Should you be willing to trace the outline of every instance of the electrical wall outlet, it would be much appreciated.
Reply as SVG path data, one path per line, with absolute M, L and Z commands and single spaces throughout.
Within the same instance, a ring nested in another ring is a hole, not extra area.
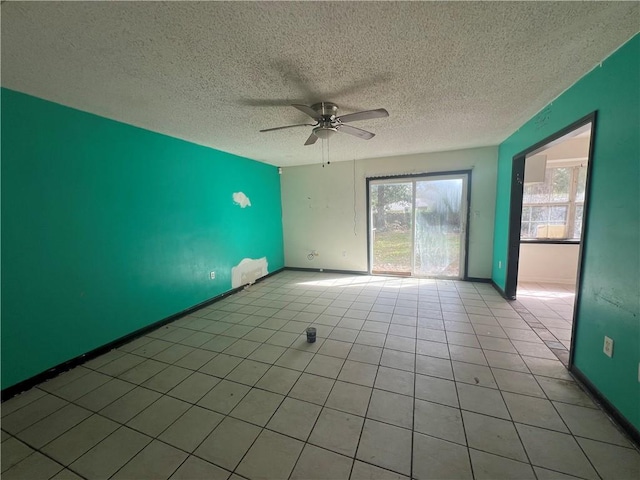
M 611 358 L 613 355 L 614 340 L 609 337 L 605 336 L 604 339 L 604 345 L 603 350 L 604 354 Z
M 499 261 L 498 264 L 499 269 L 503 268 L 502 267 L 502 261 Z
M 211 271 L 213 272 L 210 272 L 210 279 L 213 280 L 216 278 L 216 274 L 215 271 Z

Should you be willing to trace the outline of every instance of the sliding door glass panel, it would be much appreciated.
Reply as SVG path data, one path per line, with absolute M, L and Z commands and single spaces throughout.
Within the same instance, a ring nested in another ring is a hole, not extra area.
M 372 265 L 372 273 L 401 274 L 410 275 L 412 271 L 413 223 L 413 182 L 396 182 L 370 183 L 371 233 Z
M 466 211 L 463 200 L 466 196 L 466 183 L 462 177 L 443 179 L 439 178 L 429 179 L 423 179 L 416 181 L 415 216 L 415 256 L 414 275 L 421 276 L 452 277 L 459 278 L 463 269 L 462 263 L 464 243 L 464 230 Z

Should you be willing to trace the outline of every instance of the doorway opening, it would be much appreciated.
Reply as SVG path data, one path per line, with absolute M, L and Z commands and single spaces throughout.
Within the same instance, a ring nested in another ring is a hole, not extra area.
M 467 228 L 468 220 L 470 171 L 451 172 L 376 178 L 367 178 L 369 246 L 368 250 L 369 273 L 376 274 L 439 278 L 460 279 L 466 278 L 468 241 Z
M 592 165 L 593 137 L 595 112 L 514 157 L 513 166 L 509 252 L 507 264 L 507 279 L 505 292 L 508 298 L 517 299 L 519 306 L 535 317 L 539 336 L 565 365 L 570 366 L 579 286 L 588 196 L 589 173 Z

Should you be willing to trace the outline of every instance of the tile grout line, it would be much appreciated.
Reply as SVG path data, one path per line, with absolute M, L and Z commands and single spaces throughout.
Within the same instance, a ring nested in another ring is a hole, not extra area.
M 417 315 L 419 309 L 416 309 L 416 319 L 414 347 L 413 366 L 414 366 L 413 381 L 412 415 L 411 436 L 410 478 L 414 477 L 415 437 L 415 426 L 416 404 L 417 363 L 418 353 L 418 328 L 419 323 Z
M 376 373 L 371 390 L 364 415 L 363 420 L 355 450 L 353 456 L 353 460 L 349 474 L 349 478 L 351 478 L 353 474 L 353 470 L 355 466 L 356 461 L 358 461 L 358 452 L 360 448 L 360 445 L 365 426 L 366 421 L 368 412 L 371 402 L 373 396 L 373 392 L 379 372 L 379 360 L 376 366 Z M 385 334 L 385 344 L 386 342 L 386 338 L 388 334 Z M 379 298 L 377 295 L 375 299 Z
M 321 406 L 321 409 L 316 418 L 312 427 L 309 431 L 309 433 L 303 443 L 303 446 L 298 456 L 288 477 L 290 479 L 301 457 L 306 445 L 311 445 L 318 448 L 323 448 L 313 444 L 308 441 L 315 428 L 320 417 L 325 408 L 329 408 L 331 407 L 326 407 L 326 403 L 330 397 L 336 384 L 338 381 L 337 379 L 340 373 L 339 372 L 331 387 L 327 396 Z M 355 456 L 352 462 L 352 469 L 355 462 Z M 346 363 L 346 358 L 341 368 L 344 368 L 344 363 Z M 302 400 L 296 399 L 302 401 Z
M 471 450 L 467 433 L 467 430 L 465 426 L 463 411 L 457 384 L 458 383 L 455 379 L 455 371 L 453 368 L 453 360 L 451 361 L 454 380 L 454 386 L 459 409 L 461 422 L 465 440 L 465 446 L 471 474 L 471 477 L 475 479 L 473 463 L 471 456 Z M 447 340 L 447 344 L 449 347 L 448 337 L 447 333 L 445 333 Z M 483 355 L 484 358 L 484 352 Z

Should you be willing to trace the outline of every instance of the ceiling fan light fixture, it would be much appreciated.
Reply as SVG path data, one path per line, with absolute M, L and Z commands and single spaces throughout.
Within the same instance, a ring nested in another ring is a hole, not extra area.
M 337 133 L 337 129 L 333 127 L 317 127 L 313 129 L 313 132 L 318 138 L 323 139 L 327 139 Z

